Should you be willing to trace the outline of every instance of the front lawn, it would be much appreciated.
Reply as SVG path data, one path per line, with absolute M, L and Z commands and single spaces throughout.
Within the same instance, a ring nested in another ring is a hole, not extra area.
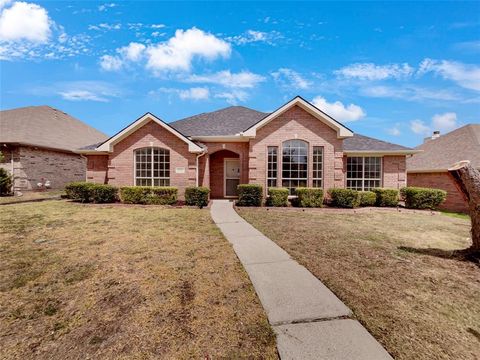
M 468 248 L 470 223 L 468 219 L 424 212 L 400 212 L 389 210 L 346 211 L 279 209 L 251 208 L 239 208 L 239 212 L 248 221 L 277 243 L 320 279 L 352 309 L 355 315 L 396 359 L 479 359 L 480 352 L 480 268 L 475 264 L 453 254 L 451 250 Z
M 212 222 L 208 210 L 114 205 L 85 205 L 59 201 L 0 206 L 0 359 L 136 359 L 272 358 L 276 358 L 275 338 L 252 286 L 232 248 Z
M 32 201 L 39 201 L 39 200 L 59 198 L 64 194 L 64 190 L 49 190 L 45 191 L 27 191 L 23 192 L 21 196 L 14 195 L 8 196 L 0 196 L 0 204 L 8 204 L 21 202 Z

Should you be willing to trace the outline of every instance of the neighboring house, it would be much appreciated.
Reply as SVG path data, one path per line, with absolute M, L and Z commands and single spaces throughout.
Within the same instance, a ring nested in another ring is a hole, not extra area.
M 87 156 L 87 181 L 117 185 L 142 185 L 147 186 L 168 185 L 178 187 L 181 197 L 186 186 L 202 185 L 209 187 L 213 198 L 235 197 L 238 184 L 254 183 L 269 187 L 286 187 L 292 190 L 301 186 L 318 187 L 326 189 L 337 187 L 367 190 L 375 187 L 400 188 L 406 184 L 406 155 L 414 154 L 416 150 L 355 134 L 349 129 L 302 98 L 296 97 L 272 113 L 263 113 L 237 105 L 209 113 L 205 113 L 167 124 L 148 112 L 105 142 L 84 148 L 79 152 Z
M 0 165 L 13 175 L 13 185 L 15 191 L 33 190 L 37 188 L 37 184 L 48 181 L 53 189 L 63 188 L 66 183 L 73 181 L 84 181 L 86 176 L 86 159 L 74 151 L 86 143 L 104 141 L 108 136 L 61 111 L 47 106 L 32 106 L 2 111 L 0 113 L 0 150 L 4 156 L 4 161 Z
M 438 188 L 447 191 L 447 197 L 445 202 L 442 206 L 443 209 L 461 212 L 467 212 L 468 208 L 467 203 L 448 174 L 447 169 L 457 162 L 463 160 L 469 160 L 474 167 L 480 168 L 480 124 L 469 124 L 444 135 L 440 136 L 439 132 L 435 132 L 433 136 L 425 139 L 424 143 L 416 148 L 423 151 L 410 158 L 407 162 L 408 184 L 414 186 L 434 188 Z

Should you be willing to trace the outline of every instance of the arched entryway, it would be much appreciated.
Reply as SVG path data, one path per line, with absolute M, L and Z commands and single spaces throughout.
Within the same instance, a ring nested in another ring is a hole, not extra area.
M 237 196 L 237 187 L 240 182 L 241 170 L 240 155 L 234 152 L 229 150 L 221 150 L 209 155 L 210 177 L 210 182 L 211 198 L 218 198 L 233 197 Z

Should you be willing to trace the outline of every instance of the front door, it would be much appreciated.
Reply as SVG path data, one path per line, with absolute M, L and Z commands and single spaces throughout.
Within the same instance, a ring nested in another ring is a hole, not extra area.
M 225 168 L 224 175 L 224 197 L 233 197 L 237 196 L 237 187 L 240 182 L 240 163 L 239 159 L 225 159 L 224 168 Z

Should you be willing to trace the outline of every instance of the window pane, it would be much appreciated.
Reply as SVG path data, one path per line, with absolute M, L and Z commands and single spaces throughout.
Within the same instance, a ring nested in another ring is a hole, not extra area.
M 269 146 L 267 149 L 267 187 L 276 187 L 277 185 L 277 180 L 278 158 L 278 147 L 274 146 Z
M 135 151 L 135 184 L 138 186 L 169 186 L 170 165 L 169 160 L 170 159 L 169 150 L 160 148 L 143 148 Z
M 314 148 L 313 146 L 313 165 L 312 163 L 313 169 L 313 187 L 322 187 L 323 165 L 323 147 L 319 147 L 315 146 Z
M 382 157 L 347 157 L 347 188 L 366 191 L 370 190 L 377 187 L 381 187 L 382 171 Z
M 305 141 L 299 140 L 288 140 L 283 143 L 282 154 L 282 186 L 288 188 L 291 195 L 294 194 L 294 189 L 299 186 L 302 187 L 307 185 L 308 171 L 308 145 Z

